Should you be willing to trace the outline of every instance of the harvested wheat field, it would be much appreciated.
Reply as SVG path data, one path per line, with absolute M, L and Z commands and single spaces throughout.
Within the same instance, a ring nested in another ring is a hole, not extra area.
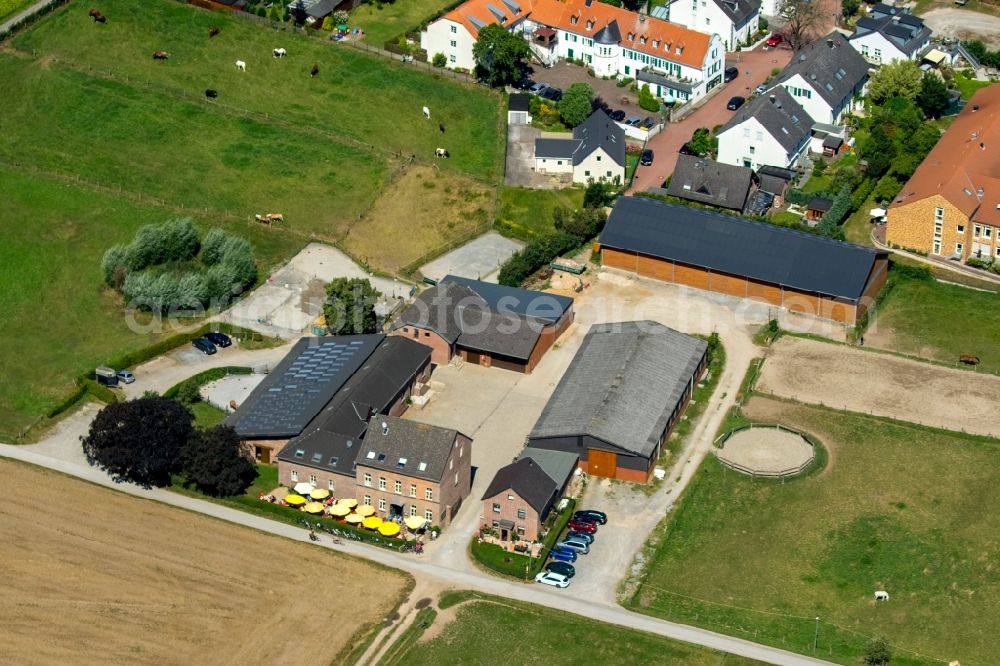
M 1000 411 L 997 406 L 1000 393 L 1000 377 L 990 374 L 952 369 L 852 347 L 783 335 L 772 347 L 768 354 L 756 387 L 759 392 L 840 409 L 889 417 L 930 426 L 988 436 L 1000 436 Z
M 0 507 L 0 561 L 4 562 L 0 624 L 4 629 L 2 656 L 3 663 L 142 664 L 330 664 L 358 631 L 387 616 L 410 587 L 406 575 L 312 547 L 105 489 L 39 468 L 0 459 L 8 499 Z
M 417 165 L 407 167 L 404 173 L 388 185 L 369 211 L 353 224 L 342 242 L 343 247 L 359 260 L 378 270 L 394 273 L 435 251 L 451 249 L 453 243 L 469 241 L 477 232 L 484 232 L 493 216 L 495 193 L 492 188 L 474 179 L 449 172 L 442 172 L 430 166 Z

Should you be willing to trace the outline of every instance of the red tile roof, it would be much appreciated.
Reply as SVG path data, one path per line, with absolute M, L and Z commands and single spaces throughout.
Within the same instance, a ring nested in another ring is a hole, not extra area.
M 477 20 L 481 26 L 500 23 L 506 27 L 524 18 L 531 11 L 533 3 L 529 0 L 514 0 L 514 4 L 519 7 L 521 11 L 515 11 L 501 0 L 469 0 L 444 15 L 443 18 L 451 20 L 462 24 L 473 37 L 477 37 L 479 29 L 476 24 Z M 494 10 L 500 13 L 504 18 L 503 23 L 499 19 Z
M 992 85 L 976 92 L 946 132 L 910 178 L 890 207 L 895 208 L 938 194 L 944 197 L 972 220 L 1000 227 L 1000 85 Z

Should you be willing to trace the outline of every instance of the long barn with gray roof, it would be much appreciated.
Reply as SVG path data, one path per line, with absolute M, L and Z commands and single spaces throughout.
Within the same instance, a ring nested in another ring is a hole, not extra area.
M 579 466 L 591 475 L 643 483 L 647 482 L 652 474 L 664 441 L 680 416 L 707 361 L 707 342 L 651 321 L 601 323 L 592 326 L 529 435 L 529 447 L 569 452 L 579 456 Z

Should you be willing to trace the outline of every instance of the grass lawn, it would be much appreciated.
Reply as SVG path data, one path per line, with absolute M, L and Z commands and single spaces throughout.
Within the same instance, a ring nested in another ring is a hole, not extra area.
M 778 211 L 771 216 L 771 221 L 775 224 L 786 226 L 792 226 L 804 223 L 804 217 L 788 211 Z
M 803 192 L 811 194 L 817 194 L 829 191 L 831 183 L 831 179 L 824 174 L 819 176 L 811 175 L 803 188 L 802 187 Z
M 378 3 L 368 2 L 352 10 L 349 23 L 351 28 L 361 28 L 365 33 L 363 41 L 381 48 L 385 42 L 409 31 L 416 31 L 426 20 L 437 12 L 454 3 L 453 0 L 396 0 L 390 3 Z
M 574 210 L 581 208 L 585 190 L 579 187 L 562 189 L 544 190 L 505 186 L 501 188 L 499 210 L 497 214 L 498 226 L 503 233 L 524 240 L 529 240 L 537 235 L 553 231 L 553 210 L 559 206 Z
M 956 72 L 954 82 L 956 87 L 960 92 L 963 100 L 967 100 L 978 90 L 984 87 L 991 85 L 991 81 L 981 81 L 973 79 L 969 79 L 960 73 Z
M 870 220 L 869 211 L 877 206 L 876 201 L 869 199 L 845 221 L 843 227 L 846 241 L 868 247 L 872 247 L 871 233 L 873 226 Z
M 198 428 L 210 428 L 219 424 L 225 419 L 226 413 L 222 410 L 204 401 L 198 401 L 188 406 L 189 410 L 193 413 L 195 418 L 194 423 Z
M 146 346 L 160 337 L 156 331 L 130 330 L 117 296 L 102 287 L 100 259 L 107 246 L 130 239 L 139 226 L 179 216 L 177 211 L 159 206 L 134 204 L 123 197 L 0 167 L 4 204 L 0 208 L 0 304 L 0 327 L 8 344 L 0 345 L 0 440 L 9 441 L 51 407 L 72 388 L 72 379 L 113 355 Z M 198 227 L 221 226 L 252 241 L 262 272 L 297 250 L 306 242 L 295 235 L 276 233 L 242 223 L 221 223 L 210 218 L 196 217 Z
M 429 640 L 410 641 L 407 650 L 395 652 L 389 664 L 457 664 L 461 663 L 526 664 L 564 664 L 574 666 L 582 664 L 655 664 L 677 666 L 750 666 L 760 662 L 732 656 L 687 644 L 534 605 L 497 597 L 473 593 L 469 601 L 439 612 Z
M 1000 373 L 1000 358 L 998 354 L 997 337 L 1000 330 L 1000 293 L 980 291 L 932 281 L 900 280 L 884 299 L 866 335 L 866 343 L 900 352 L 955 364 L 960 355 L 967 354 L 979 356 L 981 363 L 979 369 Z
M 630 184 L 635 171 L 638 167 L 639 155 L 631 154 L 626 154 L 626 166 L 625 183 Z
M 33 0 L 0 0 L 0 22 L 1 22 L 19 12 L 33 2 Z
M 1000 653 L 993 637 L 1000 628 L 1000 616 L 994 610 L 1000 602 L 1000 548 L 995 537 L 1000 526 L 1000 497 L 994 491 L 1000 459 L 1000 442 L 871 418 L 753 397 L 745 413 L 757 421 L 780 421 L 815 435 L 829 450 L 829 466 L 817 473 L 785 483 L 752 479 L 723 467 L 709 456 L 678 507 L 661 530 L 659 545 L 633 603 L 644 612 L 809 654 L 831 661 L 856 665 L 869 636 L 884 635 L 894 646 L 893 665 L 920 664 L 959 659 L 964 663 L 997 663 Z M 881 588 L 890 592 L 891 602 L 875 605 L 871 595 Z
M 91 68 L 95 77 L 128 77 L 134 88 L 144 87 L 146 80 L 156 95 L 185 98 L 196 108 L 215 105 L 263 113 L 311 133 L 315 149 L 324 152 L 333 165 L 331 169 L 280 150 L 270 157 L 265 151 L 240 151 L 231 157 L 254 171 L 257 188 L 278 190 L 280 183 L 268 181 L 296 168 L 323 178 L 334 189 L 341 183 L 362 185 L 366 170 L 362 163 L 355 178 L 355 155 L 323 133 L 330 133 L 369 145 L 380 154 L 399 151 L 431 162 L 435 148 L 444 145 L 451 154 L 451 160 L 436 162 L 441 169 L 463 171 L 490 182 L 502 172 L 501 96 L 480 86 L 465 86 L 402 64 L 322 40 L 274 30 L 266 26 L 168 0 L 107 0 L 100 6 L 109 23 L 97 26 L 87 17 L 88 5 L 73 3 L 43 20 L 12 41 L 15 47 L 48 63 L 52 57 L 78 68 Z M 182 113 L 171 112 L 167 138 L 177 139 L 195 109 Z M 80 130 L 96 119 L 92 116 L 76 116 L 70 126 Z M 218 90 L 217 102 L 209 105 L 202 94 L 207 87 Z M 157 49 L 170 52 L 170 60 L 154 61 L 150 54 Z M 275 60 L 270 53 L 275 46 L 286 48 L 289 56 Z M 222 32 L 210 41 L 206 33 L 211 26 L 219 26 Z M 425 121 L 420 109 L 425 105 L 431 108 L 432 122 Z M 153 103 L 150 112 L 165 112 L 162 99 Z M 124 136 L 133 133 L 135 122 L 119 128 Z M 246 72 L 239 72 L 234 66 L 236 59 L 246 61 Z M 321 73 L 312 79 L 308 71 L 315 62 Z M 288 131 L 280 125 L 271 128 L 278 135 Z M 445 124 L 447 135 L 441 136 L 437 123 Z M 187 139 L 179 148 L 196 149 Z M 123 102 L 132 94 L 124 91 L 120 96 Z M 71 102 L 78 98 L 70 91 Z

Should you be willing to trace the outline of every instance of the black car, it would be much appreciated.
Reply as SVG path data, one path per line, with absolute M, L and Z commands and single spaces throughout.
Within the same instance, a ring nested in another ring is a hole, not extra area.
M 556 102 L 560 101 L 563 94 L 561 89 L 553 87 L 549 87 L 541 93 L 541 97 L 542 97 L 551 101 Z
M 574 512 L 573 520 L 583 522 L 596 523 L 602 525 L 607 524 L 607 515 L 603 512 L 595 510 L 582 510 Z
M 648 130 L 654 127 L 656 123 L 652 117 L 647 116 L 640 125 L 641 128 Z
M 520 90 L 525 91 L 529 90 L 536 82 L 529 77 L 524 77 L 515 84 L 515 87 Z
M 209 332 L 204 337 L 216 346 L 224 348 L 231 346 L 232 342 L 230 337 L 220 332 Z
M 553 561 L 546 566 L 546 570 L 571 578 L 575 575 L 575 567 L 571 564 L 567 562 L 557 561 Z
M 726 109 L 735 111 L 739 109 L 746 101 L 744 97 L 740 96 L 734 96 L 728 101 Z
M 739 74 L 739 71 L 737 67 L 727 67 L 724 72 L 724 82 L 729 82 L 737 78 Z
M 191 341 L 193 346 L 207 355 L 215 354 L 217 350 L 213 343 L 204 337 L 199 337 Z
M 648 166 L 652 165 L 654 157 L 654 153 L 652 149 L 644 149 L 640 157 L 639 163 L 643 166 Z
M 626 117 L 625 111 L 621 110 L 613 110 L 609 115 L 611 119 L 617 122 L 623 121 Z

